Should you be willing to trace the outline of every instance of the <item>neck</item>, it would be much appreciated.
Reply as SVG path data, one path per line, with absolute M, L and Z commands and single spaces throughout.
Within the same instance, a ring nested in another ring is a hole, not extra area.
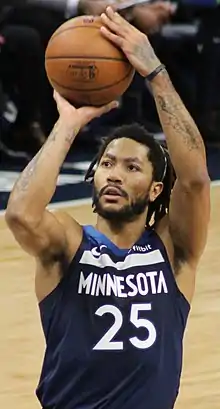
M 140 238 L 143 233 L 145 229 L 146 219 L 146 215 L 145 213 L 139 216 L 138 218 L 131 222 L 121 223 L 114 223 L 99 216 L 97 218 L 96 228 L 107 237 L 118 247 L 123 249 L 127 249 L 132 247 L 136 241 Z

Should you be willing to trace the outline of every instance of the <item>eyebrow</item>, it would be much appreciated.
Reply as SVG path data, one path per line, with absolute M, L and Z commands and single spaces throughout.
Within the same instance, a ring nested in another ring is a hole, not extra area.
M 126 157 L 128 158 L 123 158 L 123 161 L 128 163 L 135 162 L 140 164 L 143 162 L 137 157 Z M 105 157 L 106 157 L 112 160 L 112 161 L 116 161 L 117 160 L 116 156 L 109 153 L 107 153 L 102 156 Z

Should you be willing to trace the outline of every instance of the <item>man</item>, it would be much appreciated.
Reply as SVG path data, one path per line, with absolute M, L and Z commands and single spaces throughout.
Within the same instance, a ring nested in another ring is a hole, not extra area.
M 160 118 L 166 137 L 170 157 L 175 170 L 176 182 L 172 189 L 172 170 L 167 153 L 138 125 L 122 127 L 111 135 L 89 168 L 86 178 L 94 183 L 93 206 L 98 215 L 96 227 L 80 225 L 67 214 L 52 214 L 46 208 L 54 193 L 60 168 L 70 147 L 80 128 L 94 118 L 115 107 L 114 102 L 103 108 L 83 107 L 77 110 L 55 92 L 55 97 L 60 117 L 44 146 L 23 172 L 10 195 L 6 216 L 6 220 L 16 239 L 24 249 L 36 258 L 36 290 L 47 347 L 41 377 L 37 391 L 37 395 L 44 409 L 104 408 L 117 409 L 173 409 L 178 392 L 182 361 L 182 339 L 193 295 L 197 265 L 205 246 L 210 212 L 210 185 L 203 142 L 196 126 L 171 84 L 168 74 L 156 56 L 146 36 L 133 27 L 109 7 L 102 16 L 103 23 L 102 34 L 123 50 L 137 71 L 150 82 Z

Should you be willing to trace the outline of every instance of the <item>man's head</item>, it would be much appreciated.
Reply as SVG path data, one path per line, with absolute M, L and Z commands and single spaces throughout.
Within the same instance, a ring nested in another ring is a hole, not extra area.
M 102 217 L 115 223 L 127 222 L 135 220 L 138 216 L 145 213 L 147 225 L 154 214 L 155 223 L 159 219 L 164 216 L 168 209 L 169 201 L 173 180 L 172 167 L 170 163 L 168 154 L 165 151 L 144 128 L 137 124 L 132 125 L 127 125 L 114 129 L 112 133 L 104 139 L 98 154 L 93 161 L 86 175 L 86 180 L 92 179 L 94 189 L 93 198 L 93 204 L 94 210 Z

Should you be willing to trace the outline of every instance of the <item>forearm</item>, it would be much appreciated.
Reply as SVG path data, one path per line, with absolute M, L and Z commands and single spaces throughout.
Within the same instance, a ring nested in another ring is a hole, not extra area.
M 207 171 L 206 162 L 206 155 L 203 141 L 199 131 L 194 121 L 187 110 L 173 86 L 166 71 L 163 71 L 155 77 L 151 84 L 161 124 L 164 132 L 172 163 L 178 178 L 187 181 L 194 179 L 203 178 Z
M 27 166 L 21 174 L 12 191 L 8 202 L 7 211 L 13 213 L 33 218 L 37 220 L 41 218 L 43 212 L 50 201 L 56 189 L 56 184 L 60 169 L 73 141 L 78 133 L 78 128 L 74 128 L 59 120 L 54 127 L 45 144 L 38 153 Z

